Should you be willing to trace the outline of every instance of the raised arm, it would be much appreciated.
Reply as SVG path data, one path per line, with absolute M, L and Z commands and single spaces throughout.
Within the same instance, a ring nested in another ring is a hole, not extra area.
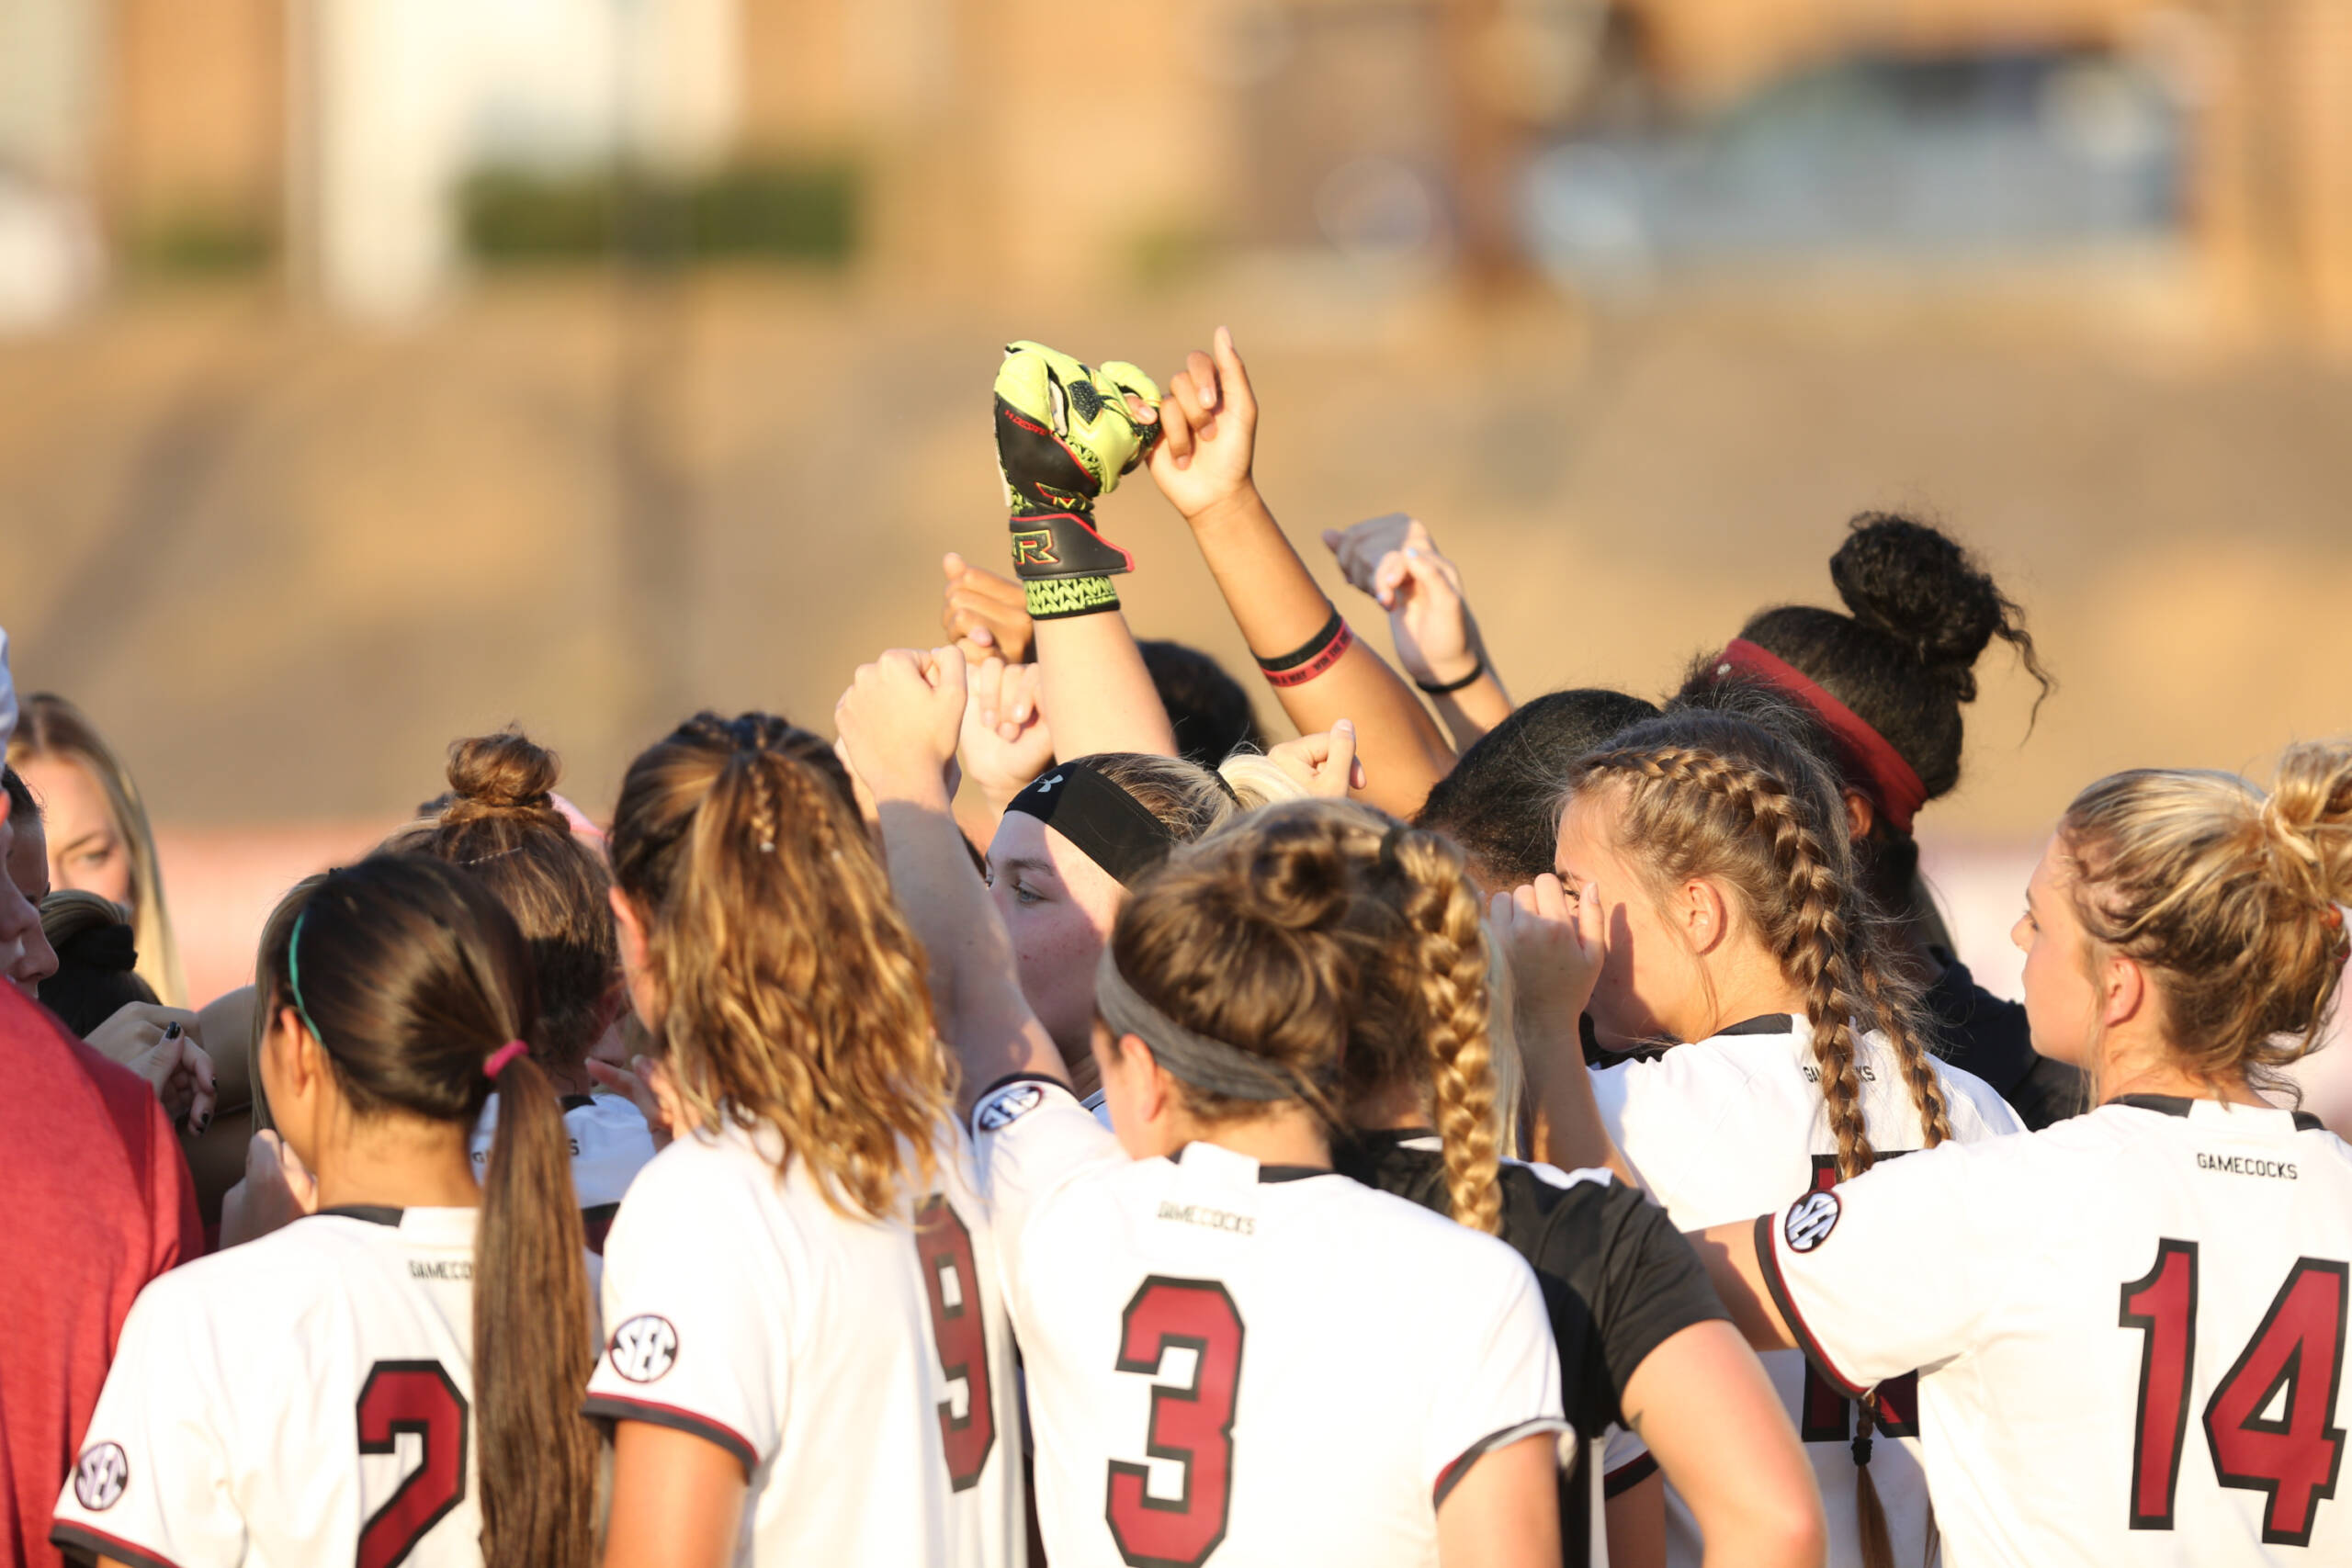
M 1453 750 L 1414 694 L 1376 652 L 1354 637 L 1280 528 L 1254 484 L 1252 470 L 1258 410 L 1247 372 L 1227 329 L 1219 328 L 1213 355 L 1195 352 L 1160 405 L 1161 439 L 1148 461 L 1154 481 L 1184 517 L 1240 630 L 1291 720 L 1303 732 L 1326 731 L 1341 716 L 1355 720 L 1373 803 L 1400 816 L 1410 817 L 1453 762 Z
M 1514 705 L 1488 653 L 1464 592 L 1459 567 L 1440 552 L 1423 523 L 1399 513 L 1359 523 L 1345 531 L 1326 529 L 1321 536 L 1351 585 L 1374 598 L 1388 613 L 1392 641 L 1402 673 L 1432 703 L 1458 750 L 1464 750 L 1510 715 Z
M 1010 1075 L 1027 1074 L 1069 1082 L 1060 1056 L 1022 994 L 1008 938 L 951 816 L 944 773 L 954 752 L 966 705 L 967 683 L 963 656 L 952 647 L 930 651 L 893 650 L 859 670 L 836 707 L 836 727 L 848 761 L 876 803 L 893 891 L 930 957 L 939 1024 L 962 1061 L 960 1100 L 966 1110 L 979 1092 Z
M 1512 894 L 1497 894 L 1489 900 L 1488 929 L 1507 957 L 1514 992 L 1513 1024 L 1538 1132 L 1532 1151 L 1537 1160 L 1566 1169 L 1606 1168 L 1638 1190 L 1643 1184 L 1610 1135 L 1599 1111 L 1583 1058 L 1578 1025 L 1606 954 L 1598 898 L 1581 897 L 1573 905 L 1558 878 L 1547 874 Z
M 1657 1346 L 1628 1378 L 1623 1402 L 1626 1422 L 1641 1438 L 1692 1514 L 1704 1539 L 1704 1568 L 1820 1568 L 1826 1554 L 1826 1523 L 1815 1474 L 1770 1380 L 1735 1328 L 1718 1319 L 1687 1326 Z

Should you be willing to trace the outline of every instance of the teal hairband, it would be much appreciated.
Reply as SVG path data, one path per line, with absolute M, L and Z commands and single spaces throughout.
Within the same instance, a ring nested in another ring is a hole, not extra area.
M 323 1046 L 323 1036 L 308 1011 L 300 989 L 299 945 L 307 914 L 307 906 L 298 917 L 289 942 L 288 955 L 289 983 L 298 1013 L 315 1039 Z

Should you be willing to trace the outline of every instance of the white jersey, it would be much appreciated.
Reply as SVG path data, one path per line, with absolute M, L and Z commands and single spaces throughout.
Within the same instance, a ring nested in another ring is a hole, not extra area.
M 888 1564 L 895 1568 L 1018 1568 L 1026 1554 L 1013 1348 L 1003 1314 L 987 1210 L 977 1196 L 961 1137 L 943 1126 L 938 1190 L 880 1222 L 844 1216 L 827 1204 L 802 1160 L 778 1180 L 775 1133 L 730 1126 L 716 1134 L 680 1136 L 640 1172 L 609 1235 L 601 1294 L 611 1338 L 589 1382 L 589 1414 L 672 1427 L 708 1439 L 741 1462 L 748 1481 L 736 1564 Z
M 1774 1013 L 1711 1038 L 1595 1072 L 1592 1080 L 1603 1120 L 1634 1170 L 1679 1227 L 1688 1232 L 1755 1216 L 1837 1181 L 1836 1146 L 1813 1055 L 1810 1021 Z M 1784 1350 L 1759 1357 L 1806 1447 L 1823 1494 L 1832 1568 L 1859 1568 L 1862 1559 L 1857 1522 L 1854 1405 L 1808 1369 L 1801 1353 Z M 1928 1550 L 1929 1513 L 1912 1381 L 1892 1378 L 1879 1392 L 1870 1466 L 1899 1565 L 1922 1563 Z M 1865 1124 L 1879 1156 L 1922 1148 L 1925 1133 L 1893 1047 L 1873 1032 L 1859 1037 L 1856 1053 Z M 1955 1142 L 1974 1142 L 2022 1130 L 2014 1112 L 1991 1088 L 1969 1073 L 1935 1062 Z M 1703 1554 L 1701 1534 L 1685 1503 L 1668 1483 L 1668 1556 L 1672 1568 L 1696 1568 Z
M 477 1211 L 469 1209 L 333 1210 L 158 1277 L 141 1292 L 129 1316 L 81 1454 L 57 1507 L 52 1539 L 62 1547 L 149 1568 L 310 1568 L 320 1563 L 467 1568 L 481 1563 L 478 1492 L 470 1441 L 471 1283 Z
M 1013 1320 L 1023 1344 L 1036 1455 L 1038 1514 L 1048 1559 L 1059 1568 L 1147 1562 L 1185 1568 L 1292 1568 L 1313 1562 L 1419 1568 L 1436 1563 L 1436 1506 L 1481 1454 L 1532 1435 L 1565 1431 L 1556 1354 L 1530 1266 L 1501 1241 L 1328 1171 L 1269 1168 L 1210 1143 L 1193 1142 L 1178 1158 L 1133 1161 L 1061 1084 L 1021 1078 L 984 1094 L 974 1111 Z
M 641 1111 L 627 1097 L 608 1094 L 563 1096 L 560 1103 L 570 1147 L 573 1184 L 590 1252 L 601 1253 L 620 1202 L 639 1171 L 650 1162 L 656 1153 L 651 1133 Z M 489 1098 L 469 1142 L 477 1180 L 486 1168 L 497 1122 L 499 1097 L 494 1091 Z
M 1828 1377 L 1846 1388 L 1917 1366 L 1928 1469 L 1951 1568 L 2188 1568 L 2352 1563 L 2352 1499 L 2336 1496 L 2352 1416 L 2352 1379 L 2345 1378 L 2348 1261 L 2352 1259 L 2352 1149 L 2315 1122 L 2283 1111 L 2132 1095 L 2032 1135 L 1905 1158 L 1758 1222 L 1758 1250 L 1784 1315 Z

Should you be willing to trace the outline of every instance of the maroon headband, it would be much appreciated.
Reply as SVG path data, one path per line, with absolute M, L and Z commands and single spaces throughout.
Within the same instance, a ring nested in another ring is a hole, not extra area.
M 1913 767 L 1877 731 L 1828 692 L 1801 671 L 1761 647 L 1744 639 L 1736 639 L 1727 645 L 1713 669 L 1718 677 L 1737 674 L 1773 688 L 1804 705 L 1835 733 L 1849 771 L 1865 784 L 1878 811 L 1897 829 L 1908 835 L 1917 811 L 1928 799 L 1927 789 Z

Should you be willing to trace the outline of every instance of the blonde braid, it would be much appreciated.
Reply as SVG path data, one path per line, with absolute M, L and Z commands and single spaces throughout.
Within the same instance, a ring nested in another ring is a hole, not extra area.
M 1920 1118 L 1924 1148 L 1933 1148 L 1953 1137 L 1947 1103 L 1925 1042 L 1912 1023 L 1917 993 L 1897 976 L 1885 958 L 1882 944 L 1862 931 L 1853 959 L 1871 1009 L 1871 1024 L 1885 1036 L 1894 1051 Z
M 1407 922 L 1415 938 L 1414 968 L 1418 975 L 1431 1080 L 1433 1117 L 1442 1140 L 1451 1209 L 1456 1222 L 1492 1235 L 1500 1232 L 1499 1151 L 1495 1115 L 1496 1089 L 1487 982 L 1488 957 L 1477 898 L 1466 879 L 1460 852 L 1426 831 L 1399 830 L 1390 839 L 1395 862 L 1410 885 L 1406 906 Z

